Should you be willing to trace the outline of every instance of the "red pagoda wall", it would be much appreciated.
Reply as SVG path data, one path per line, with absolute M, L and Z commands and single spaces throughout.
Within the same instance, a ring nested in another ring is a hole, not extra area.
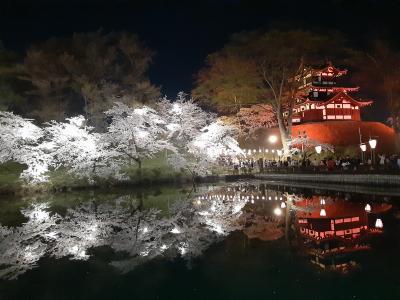
M 320 142 L 330 144 L 334 146 L 347 146 L 352 145 L 357 146 L 360 144 L 359 139 L 359 128 L 360 128 L 363 140 L 363 142 L 367 143 L 370 136 L 376 138 L 378 142 L 376 149 L 377 153 L 381 153 L 390 154 L 395 153 L 399 150 L 396 147 L 397 136 L 393 129 L 380 122 L 334 121 L 324 121 L 326 122 L 311 123 L 294 125 L 292 131 L 295 136 L 297 132 L 305 132 L 309 138 Z
M 369 136 L 376 137 L 378 141 L 377 146 L 377 154 L 383 153 L 388 154 L 400 153 L 400 149 L 395 146 L 399 143 L 399 138 L 396 134 L 393 129 L 380 122 L 350 121 L 334 121 L 327 121 L 293 125 L 292 133 L 295 138 L 300 130 L 302 135 L 305 130 L 307 135 L 311 139 L 324 143 L 330 144 L 334 146 L 352 146 L 359 147 L 359 137 L 358 128 L 360 127 L 364 143 L 368 143 Z M 239 141 L 241 147 L 247 149 L 257 149 L 261 148 L 276 149 L 282 149 L 282 144 L 280 138 L 279 128 L 262 128 L 256 131 L 254 139 L 249 139 L 241 138 Z M 267 138 L 271 135 L 275 135 L 278 139 L 275 144 L 270 144 Z

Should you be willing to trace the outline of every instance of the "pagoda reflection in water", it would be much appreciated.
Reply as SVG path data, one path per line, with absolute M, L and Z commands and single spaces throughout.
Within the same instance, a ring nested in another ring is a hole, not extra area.
M 392 206 L 386 203 L 378 204 L 366 204 L 350 202 L 337 198 L 333 199 L 314 196 L 310 198 L 306 198 L 296 203 L 296 226 L 303 239 L 305 248 L 308 254 L 312 257 L 311 261 L 324 269 L 328 268 L 340 271 L 345 271 L 352 267 L 357 266 L 356 262 L 352 261 L 350 255 L 355 252 L 371 249 L 367 239 L 372 235 L 383 233 L 383 225 L 380 215 L 389 210 Z
M 371 249 L 370 242 L 372 237 L 383 233 L 382 215 L 393 207 L 386 203 L 369 203 L 349 201 L 337 196 L 316 196 L 306 197 L 268 189 L 264 184 L 255 186 L 238 186 L 225 190 L 214 191 L 206 195 L 203 199 L 223 199 L 227 201 L 234 201 L 239 199 L 246 202 L 241 220 L 242 232 L 250 239 L 257 239 L 265 241 L 271 241 L 286 237 L 290 245 L 294 245 L 316 265 L 324 269 L 345 272 L 359 265 L 355 260 L 356 253 Z

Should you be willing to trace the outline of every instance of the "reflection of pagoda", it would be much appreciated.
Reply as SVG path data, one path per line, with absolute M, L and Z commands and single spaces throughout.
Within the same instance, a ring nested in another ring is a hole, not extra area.
M 312 256 L 312 262 L 323 268 L 345 271 L 355 265 L 349 256 L 355 252 L 370 249 L 366 239 L 372 234 L 377 234 L 382 233 L 382 221 L 376 216 L 390 209 L 391 205 L 386 204 L 372 205 L 367 205 L 365 208 L 363 204 L 346 202 L 342 200 L 325 200 L 318 197 L 314 197 L 310 199 L 305 199 L 295 204 L 298 208 L 296 212 L 297 225 L 301 235 L 305 240 L 305 245 L 307 249 L 307 253 Z
M 293 115 L 292 119 L 294 124 L 299 123 L 324 121 L 327 120 L 348 120 L 361 121 L 360 109 L 372 103 L 372 101 L 368 101 L 364 102 L 356 100 L 349 95 L 350 92 L 358 91 L 358 87 L 344 87 L 339 85 L 338 81 L 340 77 L 347 74 L 347 70 L 339 70 L 330 63 L 324 69 L 311 69 L 306 76 L 302 78 L 303 82 L 299 89 L 298 98 L 293 110 Z

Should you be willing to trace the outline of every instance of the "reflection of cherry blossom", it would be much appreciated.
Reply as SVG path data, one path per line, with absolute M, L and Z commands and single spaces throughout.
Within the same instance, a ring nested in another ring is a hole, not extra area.
M 175 202 L 167 217 L 155 208 L 143 209 L 140 200 L 129 195 L 116 198 L 113 202 L 98 203 L 94 201 L 88 201 L 66 211 L 65 215 L 50 213 L 50 203 L 33 204 L 21 211 L 28 220 L 19 227 L 11 228 L 0 226 L 0 278 L 15 278 L 19 275 L 35 267 L 40 259 L 45 256 L 57 258 L 68 257 L 73 260 L 87 260 L 90 256 L 90 249 L 101 246 L 108 246 L 116 252 L 124 254 L 122 260 L 115 260 L 111 264 L 122 271 L 128 271 L 140 264 L 159 256 L 171 257 L 180 256 L 189 259 L 201 255 L 211 244 L 232 231 L 240 228 L 239 219 L 244 203 L 239 197 L 236 201 L 219 200 L 204 202 L 200 206 L 190 199 Z

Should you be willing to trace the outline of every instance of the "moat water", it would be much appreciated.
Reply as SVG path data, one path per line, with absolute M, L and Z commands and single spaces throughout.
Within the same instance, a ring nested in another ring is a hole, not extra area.
M 126 189 L 85 191 L 23 197 L 3 196 L 0 200 L 0 299 L 400 299 L 400 198 L 396 191 L 370 190 L 366 193 L 352 193 L 320 187 L 291 187 L 270 182 L 250 181 L 197 186 L 196 190 L 189 187 L 155 187 L 139 190 Z

